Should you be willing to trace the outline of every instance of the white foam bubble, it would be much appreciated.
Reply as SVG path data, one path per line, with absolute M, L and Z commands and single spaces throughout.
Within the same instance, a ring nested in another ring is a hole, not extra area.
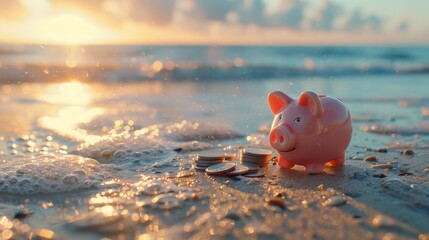
M 150 162 L 166 158 L 168 156 L 169 150 L 163 146 L 161 141 L 154 137 L 138 134 L 133 134 L 125 131 L 120 134 L 113 134 L 109 137 L 92 144 L 82 144 L 72 151 L 72 153 L 82 156 L 97 159 L 99 162 L 104 163 L 125 164 L 135 162 L 136 164 Z
M 55 193 L 66 192 L 96 187 L 104 180 L 111 177 L 109 170 L 112 167 L 108 165 L 102 165 L 96 160 L 73 155 L 48 155 L 31 158 L 17 158 L 9 160 L 5 163 L 0 165 L 0 193 L 4 193 L 26 195 L 44 193 Z
M 429 134 L 429 124 L 427 123 L 420 123 L 418 124 L 412 125 L 405 127 L 398 126 L 394 125 L 385 125 L 379 124 L 367 125 L 363 125 L 360 129 L 365 132 L 370 132 L 372 133 L 388 135 L 393 134 L 409 135 L 422 134 Z
M 166 136 L 178 141 L 208 140 L 223 140 L 236 138 L 244 136 L 228 125 L 222 123 L 210 122 L 192 122 L 184 120 L 183 121 L 166 126 L 164 130 Z

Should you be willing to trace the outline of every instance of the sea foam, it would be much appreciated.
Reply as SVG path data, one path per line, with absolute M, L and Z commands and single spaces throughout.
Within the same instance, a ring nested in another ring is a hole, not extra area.
M 108 165 L 103 165 L 94 159 L 86 158 L 74 155 L 45 155 L 31 158 L 26 157 L 9 160 L 5 163 L 0 165 L 0 193 L 4 193 L 22 195 L 26 195 L 44 193 L 55 193 L 66 192 L 97 187 L 103 181 L 111 177 L 112 166 Z

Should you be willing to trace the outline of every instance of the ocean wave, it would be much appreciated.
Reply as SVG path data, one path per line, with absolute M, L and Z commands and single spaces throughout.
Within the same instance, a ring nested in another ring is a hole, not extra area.
M 421 124 L 416 124 L 408 127 L 404 127 L 393 125 L 384 125 L 380 124 L 366 125 L 361 126 L 361 130 L 365 132 L 369 132 L 377 134 L 388 135 L 394 134 L 405 135 L 429 135 L 429 123 L 419 123 Z
M 1 70 L 0 83 L 38 82 L 42 80 L 45 82 L 59 82 L 70 77 L 70 71 L 74 77 L 80 81 L 124 82 L 134 82 L 144 80 L 196 80 L 203 81 L 232 79 L 237 80 L 262 79 L 289 77 L 339 77 L 356 76 L 381 75 L 429 74 L 429 66 L 420 66 L 398 67 L 387 65 L 357 66 L 337 66 L 317 67 L 310 69 L 303 67 L 277 66 L 269 65 L 248 65 L 244 66 L 224 65 L 196 65 L 192 67 L 176 67 L 169 69 L 156 69 L 160 71 L 144 70 L 137 68 L 122 68 L 118 66 L 106 66 L 102 67 L 84 66 L 77 66 L 72 69 L 69 69 L 63 66 L 53 66 L 45 67 L 33 65 L 19 66 L 4 66 Z

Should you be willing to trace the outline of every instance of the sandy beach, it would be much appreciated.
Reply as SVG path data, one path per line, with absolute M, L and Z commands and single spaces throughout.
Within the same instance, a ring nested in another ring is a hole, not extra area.
M 36 235 L 43 239 L 148 239 L 152 238 L 187 239 L 400 239 L 427 239 L 429 231 L 428 218 L 429 170 L 427 117 L 424 110 L 428 105 L 426 75 L 408 75 L 408 76 L 335 79 L 296 80 L 272 79 L 264 81 L 186 82 L 94 83 L 90 84 L 77 82 L 43 84 L 31 83 L 2 85 L 1 132 L 0 153 L 3 162 L 0 166 L 2 231 L 18 239 Z M 346 153 L 345 167 L 325 168 L 321 175 L 309 175 L 299 165 L 291 170 L 280 169 L 276 162 L 276 153 L 269 145 L 267 138 L 272 117 L 266 102 L 267 92 L 280 89 L 295 97 L 307 89 L 341 98 L 350 109 L 353 121 L 353 139 Z M 194 162 L 198 154 L 205 152 L 219 152 L 233 154 L 239 161 L 243 150 L 249 147 L 256 147 L 273 151 L 273 157 L 266 169 L 265 177 L 258 178 L 210 176 L 194 170 Z M 415 85 L 406 84 L 410 77 Z

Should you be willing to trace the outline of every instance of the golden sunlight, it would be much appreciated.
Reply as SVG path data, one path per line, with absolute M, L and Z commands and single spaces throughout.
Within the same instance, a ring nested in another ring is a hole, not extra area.
M 73 82 L 68 82 L 56 84 L 51 86 L 42 98 L 45 101 L 52 104 L 77 105 L 86 105 L 90 103 L 92 99 L 91 93 L 87 85 L 76 81 L 71 81 Z
M 66 105 L 58 111 L 56 116 L 44 116 L 39 119 L 39 124 L 43 127 L 73 138 L 77 140 L 81 140 L 89 143 L 93 143 L 99 141 L 101 137 L 100 136 L 88 134 L 86 130 L 79 128 L 79 124 L 88 123 L 98 116 L 104 114 L 105 109 L 97 107 L 87 107 L 92 101 L 92 94 L 91 89 L 88 85 L 75 81 L 71 82 L 61 83 L 50 86 L 41 98 L 43 100 L 49 103 L 57 105 Z

